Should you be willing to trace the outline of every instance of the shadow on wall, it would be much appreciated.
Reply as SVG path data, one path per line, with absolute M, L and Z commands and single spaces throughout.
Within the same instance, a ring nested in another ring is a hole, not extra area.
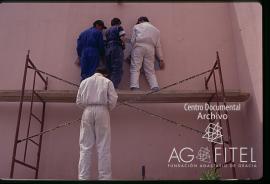
M 262 127 L 263 123 L 261 114 L 262 114 L 261 110 L 262 106 L 261 100 L 262 96 L 262 80 L 255 84 L 253 80 L 260 79 L 262 74 L 262 60 L 259 60 L 262 50 L 260 50 L 262 43 L 261 36 L 262 32 L 253 32 L 257 25 L 258 29 L 260 29 L 260 22 L 256 22 L 255 18 L 253 17 L 254 10 L 257 16 L 262 14 L 261 7 L 259 3 L 247 4 L 242 4 L 242 5 L 234 3 L 230 8 L 232 20 L 232 28 L 233 28 L 236 51 L 235 53 L 237 61 L 238 73 L 240 84 L 240 89 L 250 92 L 250 98 L 248 102 L 244 104 L 242 113 L 243 117 L 242 126 L 244 131 L 242 131 L 244 137 L 246 137 L 244 145 L 245 144 L 253 147 L 257 154 L 255 156 L 257 163 L 257 168 L 253 168 L 249 170 L 249 174 L 250 178 L 254 179 L 258 179 L 262 177 L 263 168 L 262 149 L 263 131 Z M 254 70 L 254 65 L 257 65 L 259 70 L 258 71 Z M 260 87 L 255 88 L 259 85 Z M 262 19 L 258 20 L 261 21 Z

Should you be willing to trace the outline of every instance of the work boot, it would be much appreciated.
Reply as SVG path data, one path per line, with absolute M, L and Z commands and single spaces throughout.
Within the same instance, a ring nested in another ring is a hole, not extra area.
M 150 89 L 153 91 L 159 91 L 161 89 L 158 87 L 154 87 Z
M 136 87 L 131 87 L 131 89 L 130 87 L 131 91 L 138 91 L 140 89 Z

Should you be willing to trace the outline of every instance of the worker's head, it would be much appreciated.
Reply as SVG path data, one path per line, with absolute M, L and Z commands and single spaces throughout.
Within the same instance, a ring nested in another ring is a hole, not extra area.
M 107 29 L 107 27 L 105 26 L 103 21 L 101 20 L 97 20 L 93 23 L 93 27 L 97 28 L 99 30 Z
M 145 22 L 149 22 L 149 19 L 147 17 L 143 16 L 142 16 L 138 18 L 137 23 L 138 24 Z
M 108 69 L 105 67 L 98 67 L 95 72 L 95 73 L 99 73 L 103 75 L 105 77 L 107 77 L 109 73 Z
M 113 18 L 111 21 L 111 26 L 121 25 L 121 20 L 118 18 Z

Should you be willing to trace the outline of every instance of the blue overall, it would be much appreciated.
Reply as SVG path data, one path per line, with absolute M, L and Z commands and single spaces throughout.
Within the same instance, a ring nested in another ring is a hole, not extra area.
M 106 35 L 107 46 L 106 49 L 106 61 L 107 67 L 109 71 L 109 78 L 113 83 L 115 88 L 118 88 L 118 86 L 121 81 L 123 70 L 122 68 L 124 59 L 124 54 L 123 49 L 122 42 L 120 39 L 120 35 L 121 37 L 124 33 L 124 31 L 122 27 L 120 26 L 113 26 L 107 30 Z
M 80 59 L 81 73 L 81 80 L 83 80 L 91 76 L 95 73 L 95 71 L 99 64 L 101 55 L 102 56 L 104 56 L 105 52 L 103 37 L 102 32 L 99 30 L 93 27 L 91 27 L 81 33 L 77 41 L 77 53 Z

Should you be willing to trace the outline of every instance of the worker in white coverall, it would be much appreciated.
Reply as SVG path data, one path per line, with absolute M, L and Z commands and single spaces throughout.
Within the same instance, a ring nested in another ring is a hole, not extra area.
M 144 71 L 147 80 L 150 86 L 151 90 L 159 90 L 159 87 L 155 73 L 154 63 L 155 61 L 155 56 L 157 56 L 160 61 L 160 68 L 164 70 L 164 62 L 163 57 L 160 40 L 160 31 L 150 23 L 147 17 L 139 17 L 137 24 L 133 28 L 131 40 L 132 48 L 131 57 L 130 76 L 131 74 L 130 82 L 130 86 L 131 90 L 139 89 L 139 80 L 140 70 L 143 64 Z
M 78 169 L 79 171 L 78 176 L 79 180 L 86 180 L 90 179 L 91 169 L 90 171 L 91 163 L 91 159 L 93 151 L 94 145 L 96 145 L 98 156 L 98 167 L 99 179 L 108 180 L 112 178 L 111 165 L 111 157 L 110 146 L 111 138 L 110 123 L 110 119 L 109 110 L 112 110 L 116 105 L 118 96 L 115 90 L 113 83 L 108 79 L 104 77 L 109 74 L 106 68 L 98 68 L 93 76 L 87 78 L 82 81 L 78 90 L 76 102 L 79 106 L 84 108 L 81 121 L 80 134 L 79 145 L 80 143 L 80 155 Z

